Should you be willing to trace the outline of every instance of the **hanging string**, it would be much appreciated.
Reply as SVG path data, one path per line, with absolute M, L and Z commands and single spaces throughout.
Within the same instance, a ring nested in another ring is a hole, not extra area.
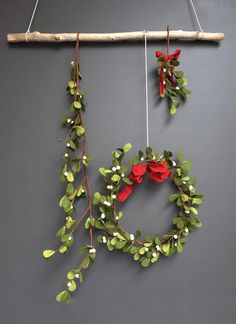
M 195 16 L 196 22 L 197 20 L 198 27 L 201 32 L 203 32 L 203 29 L 200 23 L 200 21 L 195 8 L 194 4 L 192 0 L 189 0 L 190 3 L 194 14 Z
M 36 11 L 39 3 L 39 0 L 36 0 L 32 15 L 27 29 L 26 33 L 30 33 L 31 26 L 33 22 Z
M 145 29 L 144 31 L 144 35 L 145 53 L 145 95 L 146 117 L 146 142 L 147 148 L 149 145 L 149 109 L 148 92 L 148 72 L 147 70 L 148 66 L 147 49 L 147 33 Z

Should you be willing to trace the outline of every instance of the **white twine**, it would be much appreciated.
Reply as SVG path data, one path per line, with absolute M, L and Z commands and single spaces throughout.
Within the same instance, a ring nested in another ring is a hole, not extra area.
M 195 16 L 196 22 L 197 20 L 198 27 L 201 32 L 203 32 L 203 28 L 202 27 L 198 16 L 193 2 L 192 0 L 189 0 L 190 3 L 194 14 Z
M 26 33 L 30 33 L 30 29 L 33 22 L 36 11 L 39 3 L 39 0 L 36 0 L 32 15 L 27 29 Z
M 146 114 L 146 140 L 147 148 L 149 145 L 149 108 L 148 91 L 148 66 L 147 49 L 147 32 L 148 31 L 144 30 L 144 35 L 145 53 L 145 96 Z

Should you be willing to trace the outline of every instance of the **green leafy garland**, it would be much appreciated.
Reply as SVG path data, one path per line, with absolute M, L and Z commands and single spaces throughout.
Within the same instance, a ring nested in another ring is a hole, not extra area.
M 80 88 L 80 84 L 81 76 L 78 61 L 79 38 L 77 38 L 75 53 L 75 58 L 71 65 L 71 75 L 72 79 L 68 84 L 67 90 L 72 99 L 72 103 L 70 107 L 71 114 L 62 117 L 63 125 L 69 130 L 69 135 L 66 141 L 66 149 L 63 158 L 63 164 L 61 174 L 61 181 L 66 182 L 66 188 L 65 193 L 58 203 L 65 213 L 65 219 L 61 228 L 57 231 L 56 235 L 60 241 L 58 248 L 54 250 L 43 250 L 43 257 L 49 260 L 57 251 L 61 254 L 66 254 L 72 246 L 74 239 L 74 235 L 79 226 L 86 216 L 90 216 L 92 211 L 92 199 L 87 170 L 89 162 L 92 158 L 87 152 L 87 136 L 83 118 L 83 112 L 85 108 L 84 103 L 84 92 Z M 77 287 L 77 283 L 83 283 L 83 269 L 86 269 L 95 258 L 96 254 L 96 250 L 93 245 L 93 228 L 89 225 L 89 242 L 87 246 L 81 248 L 81 252 L 86 253 L 79 265 L 67 273 L 67 288 L 59 293 L 55 298 L 59 302 L 64 301 L 69 304 L 71 300 L 71 292 L 75 291 Z M 81 199 L 87 199 L 87 207 L 83 210 L 77 206 Z
M 103 234 L 98 236 L 98 242 L 105 244 L 110 251 L 116 250 L 120 250 L 132 256 L 135 261 L 139 261 L 143 267 L 147 267 L 158 260 L 161 255 L 168 256 L 172 256 L 175 252 L 182 253 L 184 243 L 186 243 L 188 234 L 193 230 L 202 226 L 202 223 L 197 219 L 198 211 L 196 206 L 202 203 L 201 199 L 203 195 L 196 192 L 194 185 L 196 181 L 190 177 L 189 173 L 192 163 L 188 160 L 183 160 L 183 153 L 178 153 L 178 161 L 177 163 L 171 159 L 172 153 L 165 150 L 161 156 L 158 152 L 153 152 L 151 147 L 146 147 L 146 157 L 141 151 L 130 160 L 132 166 L 146 164 L 153 161 L 160 162 L 166 161 L 171 174 L 171 180 L 177 189 L 177 193 L 169 195 L 169 200 L 176 203 L 179 208 L 178 214 L 173 220 L 173 228 L 161 237 L 158 235 L 147 235 L 144 240 L 141 237 L 141 232 L 137 230 L 135 234 L 127 232 L 121 224 L 120 220 L 122 219 L 123 215 L 122 211 L 117 211 L 118 195 L 122 186 L 127 184 L 131 186 L 132 182 L 126 174 L 128 169 L 123 163 L 126 153 L 133 147 L 128 143 L 123 148 L 119 148 L 114 151 L 112 165 L 109 169 L 101 168 L 99 170 L 103 177 L 105 191 L 95 193 L 93 203 L 99 207 L 100 217 L 95 220 L 91 217 L 87 221 L 87 226 L 92 226 L 97 229 L 101 230 Z

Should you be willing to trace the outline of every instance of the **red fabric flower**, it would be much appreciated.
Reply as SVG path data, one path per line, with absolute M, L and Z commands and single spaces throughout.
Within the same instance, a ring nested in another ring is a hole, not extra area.
M 141 183 L 143 179 L 143 175 L 146 173 L 147 165 L 144 165 L 138 164 L 133 166 L 132 165 L 131 173 L 129 177 L 131 181 L 132 181 L 136 183 Z
M 150 162 L 148 165 L 148 174 L 149 176 L 154 182 L 159 183 L 163 182 L 165 180 L 170 176 L 171 172 L 167 167 L 167 162 L 165 161 L 163 162 Z
M 125 186 L 123 190 L 117 195 L 117 197 L 120 202 L 124 202 L 131 194 L 133 190 L 134 185 L 129 185 Z

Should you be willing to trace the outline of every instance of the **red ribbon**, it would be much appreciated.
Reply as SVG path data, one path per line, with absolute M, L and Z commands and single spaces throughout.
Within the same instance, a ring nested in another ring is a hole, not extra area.
M 181 51 L 180 49 L 176 49 L 176 50 L 173 54 L 169 55 L 170 54 L 165 54 L 159 51 L 156 51 L 156 58 L 163 57 L 162 66 L 161 64 L 160 79 L 160 95 L 163 96 L 165 91 L 164 92 L 165 87 L 164 80 L 164 66 L 166 61 L 172 61 L 179 58 Z M 173 68 L 171 71 L 171 82 L 174 83 L 173 76 Z
M 137 183 L 141 183 L 143 180 L 143 176 L 144 176 L 146 172 L 148 175 L 154 182 L 159 183 L 163 182 L 165 180 L 170 176 L 171 172 L 168 168 L 167 166 L 167 162 L 166 161 L 162 162 L 159 162 L 153 161 L 146 164 L 139 164 L 132 166 L 131 172 L 129 176 L 129 179 L 134 183 L 130 185 L 126 185 L 122 191 L 117 195 L 117 199 L 121 202 L 124 202 L 132 193 L 134 188 Z

